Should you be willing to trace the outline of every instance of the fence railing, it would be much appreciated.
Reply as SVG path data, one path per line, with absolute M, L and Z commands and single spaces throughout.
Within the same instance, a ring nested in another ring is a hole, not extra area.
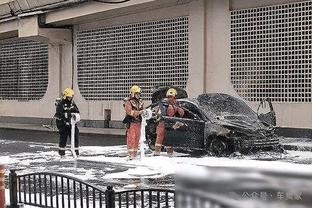
M 15 170 L 10 170 L 9 179 L 10 203 L 10 208 L 15 208 L 22 204 L 42 207 L 65 208 L 109 208 L 122 207 L 126 208 L 131 207 L 174 207 L 174 190 L 154 189 L 130 190 L 119 192 L 115 192 L 112 186 L 108 186 L 106 191 L 94 186 L 79 179 L 62 174 L 47 172 L 40 172 L 21 175 L 17 175 Z
M 149 189 L 131 190 L 116 192 L 114 191 L 112 186 L 107 186 L 106 191 L 94 186 L 79 179 L 62 174 L 49 172 L 40 172 L 21 175 L 17 175 L 15 170 L 10 170 L 9 181 L 10 203 L 9 208 L 17 208 L 21 204 L 30 205 L 40 207 L 63 208 L 137 208 L 141 207 L 154 208 L 166 208 L 178 206 L 183 208 L 188 206 L 183 206 L 191 203 L 184 203 L 182 199 L 190 198 L 196 200 L 196 204 L 206 205 L 197 208 L 211 207 L 211 206 L 223 208 L 234 208 L 238 206 L 230 206 L 229 203 L 223 203 L 222 200 L 217 200 L 210 197 L 193 197 L 192 193 L 176 192 L 174 190 L 162 189 Z M 196 208 L 195 201 L 191 207 Z

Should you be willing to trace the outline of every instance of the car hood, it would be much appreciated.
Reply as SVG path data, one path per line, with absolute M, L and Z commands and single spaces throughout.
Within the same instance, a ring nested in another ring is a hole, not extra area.
M 164 98 L 166 98 L 166 94 L 168 90 L 168 89 L 173 88 L 177 90 L 177 99 L 187 98 L 188 96 L 187 92 L 183 89 L 178 87 L 168 86 L 166 87 L 159 87 L 153 91 L 152 96 L 152 103 L 158 102 Z
M 265 126 L 260 120 L 253 120 L 249 118 L 244 116 L 232 115 L 227 115 L 225 116 L 221 116 L 217 117 L 214 123 L 231 129 L 232 130 L 239 130 L 240 132 L 253 133 L 261 131 L 266 131 L 273 128 L 269 126 Z

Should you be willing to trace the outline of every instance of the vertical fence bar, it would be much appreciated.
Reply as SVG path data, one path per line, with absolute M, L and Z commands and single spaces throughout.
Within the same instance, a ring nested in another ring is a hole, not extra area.
M 115 208 L 115 191 L 114 191 L 112 186 L 108 186 L 106 191 L 105 192 L 105 196 L 106 208 Z
M 23 197 L 25 198 L 23 198 L 25 202 L 27 201 L 26 196 L 26 177 L 25 176 L 21 177 L 23 178 L 23 193 L 24 191 Z
M 37 196 L 36 183 L 36 174 L 33 175 L 33 179 L 34 183 L 33 181 L 34 187 L 34 203 L 37 204 Z
M 99 207 L 102 208 L 102 192 L 99 191 Z
M 119 193 L 118 195 L 119 207 L 123 207 L 122 206 L 121 194 Z
M 83 193 L 82 184 L 83 183 L 79 182 L 80 192 L 80 207 L 83 208 Z
M 133 194 L 133 199 L 134 197 L 133 201 L 134 205 L 133 203 L 134 208 L 138 207 L 136 205 L 136 191 L 134 191 Z
M 129 192 L 126 192 L 126 208 L 130 207 L 129 206 Z
M 29 174 L 28 177 L 28 190 L 29 196 L 28 196 L 30 204 L 32 202 L 31 197 L 31 182 L 30 178 L 31 178 Z
M 95 194 L 95 190 L 96 189 L 92 188 L 93 196 L 93 208 L 95 208 L 96 201 L 95 198 L 96 197 Z
M 68 202 L 68 208 L 70 208 L 71 203 L 70 200 L 70 187 L 69 178 L 67 178 L 67 194 L 68 200 L 67 198 Z
M 160 208 L 160 193 L 161 192 L 157 191 L 157 207 Z
M 168 208 L 169 206 L 169 201 L 168 192 L 166 192 L 165 197 L 166 207 Z
M 18 180 L 18 197 L 19 195 L 18 201 L 21 202 L 21 198 L 22 196 L 21 192 L 22 188 L 21 190 L 21 184 L 20 179 L 16 179 Z
M 149 207 L 152 208 L 152 191 L 149 191 Z
M 48 206 L 47 193 L 47 178 L 45 173 L 44 175 L 44 193 L 45 197 L 44 195 L 45 201 L 45 206 Z
M 53 185 L 52 176 L 50 173 L 49 177 L 50 181 L 50 199 L 51 207 L 55 207 L 53 205 Z
M 90 186 L 86 185 L 86 208 L 89 208 L 89 187 Z
M 65 207 L 64 194 L 64 178 L 65 177 L 61 176 L 61 186 L 62 200 L 62 207 Z
M 40 196 L 39 201 L 40 205 L 44 205 L 42 203 L 42 187 L 41 174 L 39 174 L 39 198 Z
M 76 208 L 77 206 L 77 205 L 76 198 L 77 200 L 76 191 L 76 183 L 77 182 L 73 181 L 73 185 L 74 199 L 74 207 Z
M 9 177 L 9 184 L 10 200 L 10 206 L 13 207 L 17 207 L 17 176 L 15 170 L 10 170 Z
M 59 200 L 58 187 L 59 189 L 58 184 L 58 176 L 55 176 L 55 185 L 56 189 L 55 193 L 56 197 L 56 208 L 59 208 Z
M 141 194 L 141 207 L 145 207 L 144 202 L 144 191 L 142 189 Z

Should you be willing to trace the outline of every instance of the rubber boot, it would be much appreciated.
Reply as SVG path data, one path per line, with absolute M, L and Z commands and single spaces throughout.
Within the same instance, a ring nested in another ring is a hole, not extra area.
M 166 149 L 168 157 L 172 157 L 173 155 L 173 147 L 171 146 L 167 146 Z
M 128 159 L 131 160 L 135 159 L 136 157 L 136 152 L 134 151 L 129 151 L 128 154 Z
M 161 149 L 161 145 L 155 145 L 154 157 L 155 156 L 160 156 Z

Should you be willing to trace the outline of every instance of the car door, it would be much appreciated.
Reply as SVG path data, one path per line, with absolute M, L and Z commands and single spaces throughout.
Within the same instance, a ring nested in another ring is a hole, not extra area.
M 202 120 L 198 120 L 183 118 L 163 116 L 163 118 L 165 125 L 165 138 L 163 144 L 166 145 L 173 145 L 177 147 L 202 148 L 204 147 L 204 132 L 205 122 Z

